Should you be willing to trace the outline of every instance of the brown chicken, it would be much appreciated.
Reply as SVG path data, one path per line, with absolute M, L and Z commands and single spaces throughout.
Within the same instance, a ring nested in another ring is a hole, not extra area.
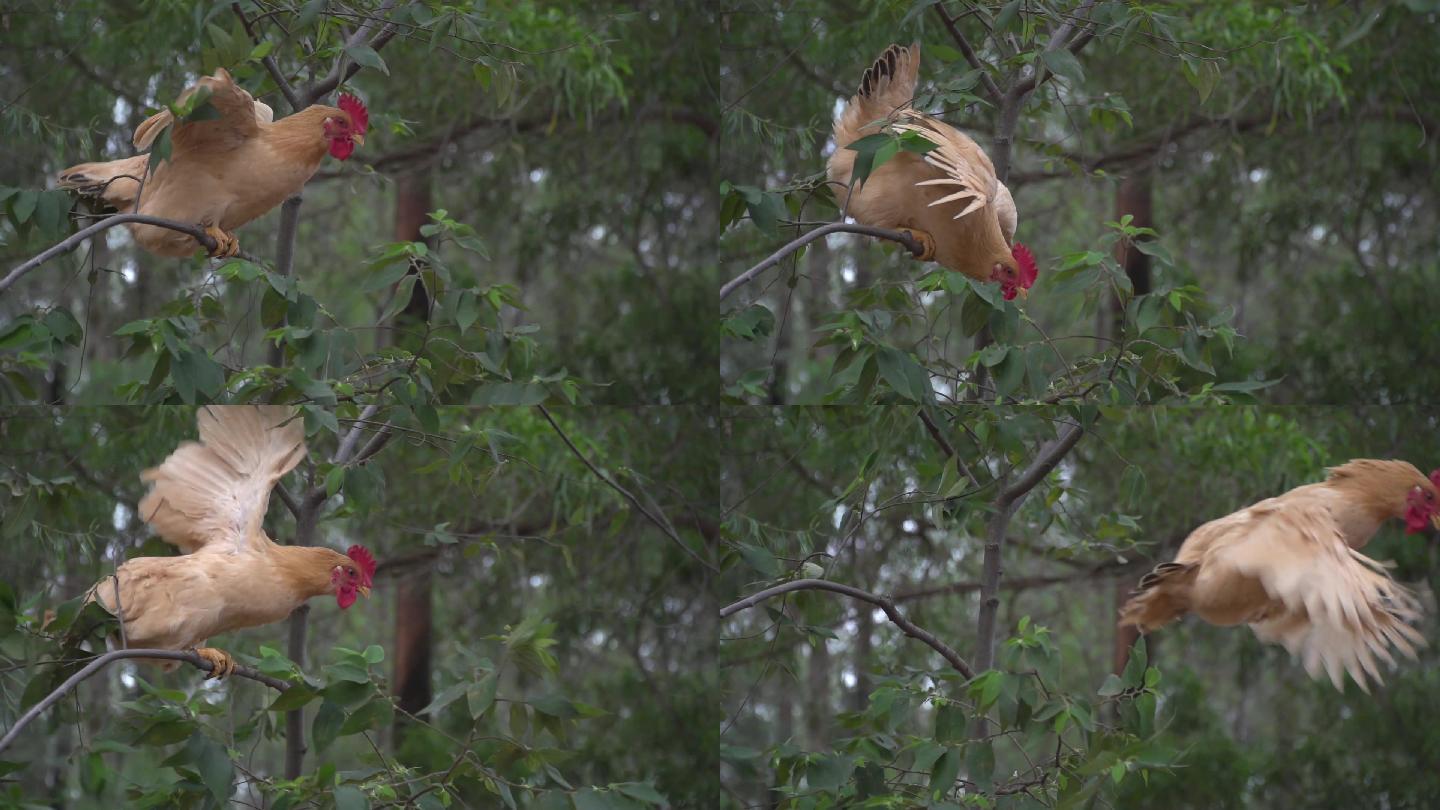
M 240 247 L 232 232 L 298 193 L 317 170 L 326 153 L 346 161 L 368 131 L 368 111 L 357 98 L 343 93 L 336 107 L 316 105 L 274 122 L 272 110 L 236 84 L 223 68 L 186 90 L 179 100 L 183 104 L 203 87 L 218 117 L 176 123 L 169 109 L 156 113 L 138 126 L 133 138 L 136 148 L 150 149 L 164 129 L 171 128 L 172 153 L 146 177 L 151 155 L 144 154 L 120 160 L 75 165 L 60 172 L 59 187 L 78 189 L 82 195 L 97 197 L 118 211 L 138 213 L 201 225 L 218 244 L 212 256 L 233 257 Z M 151 225 L 126 224 L 141 248 L 161 256 L 188 256 L 197 248 L 189 234 Z
M 130 648 L 192 649 L 214 665 L 210 677 L 225 677 L 233 668 L 233 659 L 221 650 L 199 646 L 213 635 L 280 621 L 311 597 L 333 594 L 342 610 L 369 593 L 376 564 L 369 551 L 355 544 L 345 555 L 324 547 L 285 546 L 274 543 L 261 528 L 272 488 L 306 455 L 302 422 L 290 407 L 210 406 L 197 412 L 200 443 L 184 442 L 159 467 L 141 473 L 152 486 L 139 505 L 139 515 L 163 539 L 181 548 L 182 556 L 134 558 L 118 568 L 119 613 Z M 115 577 L 107 577 L 93 588 L 90 596 L 112 613 L 117 613 Z M 178 666 L 178 662 L 164 662 L 166 670 Z
M 1404 519 L 1408 534 L 1423 531 L 1429 523 L 1440 529 L 1440 469 L 1427 476 L 1405 461 L 1361 459 L 1331 469 L 1325 482 L 1306 485 L 1198 527 L 1183 543 L 1174 561 L 1162 564 L 1146 575 L 1121 611 L 1121 624 L 1151 631 L 1189 612 L 1216 626 L 1248 623 L 1260 640 L 1281 644 L 1302 661 L 1312 678 L 1323 668 L 1337 689 L 1342 689 L 1345 671 L 1368 693 L 1367 674 L 1382 684 L 1376 657 L 1394 666 L 1390 645 L 1414 658 L 1414 645 L 1424 645 L 1424 638 L 1408 624 L 1419 617 L 1420 605 L 1410 592 L 1392 580 L 1383 564 L 1359 553 L 1387 518 Z
M 828 179 L 850 186 L 857 153 L 847 147 L 862 138 L 884 131 L 916 133 L 937 147 L 924 155 L 903 150 L 877 168 L 857 187 L 851 187 L 848 212 L 859 223 L 909 232 L 925 248 L 921 261 L 931 260 L 980 281 L 998 281 L 1007 300 L 1027 293 L 1039 272 L 1029 249 L 1013 242 L 1019 217 L 1010 191 L 998 178 L 990 158 L 971 138 L 953 127 L 912 107 L 918 77 L 920 45 L 890 45 L 864 74 L 859 88 L 834 123 L 835 150 L 828 162 Z

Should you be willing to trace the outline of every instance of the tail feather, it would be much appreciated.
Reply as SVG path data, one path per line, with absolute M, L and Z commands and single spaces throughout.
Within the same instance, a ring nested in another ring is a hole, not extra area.
M 853 166 L 854 154 L 846 146 L 875 131 L 872 122 L 887 118 L 899 109 L 910 107 L 917 83 L 920 58 L 920 47 L 918 43 L 909 46 L 891 45 L 865 70 L 855 96 L 851 97 L 833 125 L 833 132 L 836 148 L 829 161 L 829 179 L 848 184 Z
M 1167 562 L 1157 566 L 1143 577 L 1135 590 L 1120 611 L 1120 625 L 1134 625 L 1143 633 L 1147 633 L 1178 618 L 1189 610 L 1187 592 L 1188 586 L 1193 579 L 1198 565 Z
M 83 196 L 98 198 L 117 210 L 124 210 L 133 207 L 148 166 L 148 155 L 137 155 L 132 157 L 113 161 L 84 163 L 62 170 L 58 175 L 57 184 L 60 188 L 73 189 Z

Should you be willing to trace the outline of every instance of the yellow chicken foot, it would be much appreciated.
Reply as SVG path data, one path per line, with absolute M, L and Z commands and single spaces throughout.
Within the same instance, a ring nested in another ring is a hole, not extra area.
M 222 230 L 216 225 L 209 223 L 202 223 L 207 234 L 216 242 L 216 249 L 208 254 L 213 258 L 229 258 L 238 254 L 239 250 L 238 239 Z
M 225 651 L 215 648 L 204 647 L 191 650 L 203 659 L 211 663 L 213 667 L 205 679 L 223 679 L 233 672 L 235 665 L 233 658 Z
M 927 232 L 922 230 L 911 228 L 900 228 L 900 232 L 905 234 L 921 244 L 923 249 L 921 255 L 914 257 L 919 261 L 926 262 L 934 260 L 936 247 L 934 238 Z

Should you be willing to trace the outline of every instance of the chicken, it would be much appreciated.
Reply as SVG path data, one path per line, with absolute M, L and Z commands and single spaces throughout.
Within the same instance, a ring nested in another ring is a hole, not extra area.
M 1384 565 L 1360 553 L 1386 519 L 1403 518 L 1408 533 L 1422 532 L 1429 523 L 1440 529 L 1440 468 L 1427 476 L 1405 461 L 1360 459 L 1331 469 L 1325 482 L 1305 485 L 1200 526 L 1186 538 L 1173 562 L 1161 564 L 1144 577 L 1121 611 L 1121 623 L 1149 632 L 1189 612 L 1216 626 L 1248 623 L 1260 640 L 1281 644 L 1302 661 L 1309 675 L 1318 678 L 1322 667 L 1339 690 L 1346 672 L 1368 693 L 1367 674 L 1381 684 L 1376 656 L 1393 666 L 1392 646 L 1413 658 L 1425 639 L 1409 624 L 1420 616 L 1417 598 L 1390 578 Z
M 1025 295 L 1039 273 L 1029 248 L 1013 242 L 1019 216 L 1008 188 L 998 179 L 990 158 L 971 138 L 946 123 L 913 109 L 912 100 L 916 89 L 920 57 L 919 44 L 908 46 L 890 45 L 864 74 L 858 90 L 833 124 L 836 148 L 828 163 L 828 178 L 850 187 L 848 212 L 861 224 L 906 231 L 924 246 L 922 261 L 934 261 L 977 280 L 999 282 L 1006 300 Z M 888 130 L 894 133 L 916 133 L 937 147 L 924 155 L 903 150 L 877 168 L 857 187 L 850 186 L 857 153 L 847 147 L 864 137 Z
M 200 646 L 213 635 L 280 621 L 313 596 L 333 594 L 341 610 L 350 607 L 360 595 L 368 595 L 377 563 L 363 546 L 351 546 L 346 555 L 324 547 L 285 546 L 274 543 L 261 528 L 271 491 L 279 479 L 296 466 L 306 453 L 302 422 L 290 407 L 210 406 L 197 413 L 200 443 L 184 442 L 159 467 L 141 473 L 151 487 L 139 504 L 139 515 L 161 538 L 182 550 L 182 556 L 133 558 L 91 589 L 90 598 L 121 619 L 130 648 L 192 649 L 214 665 L 210 677 L 227 676 L 235 664 L 227 652 Z M 161 664 L 172 670 L 179 662 Z
M 169 109 L 155 114 L 136 127 L 133 142 L 138 149 L 150 149 L 164 130 L 171 127 L 172 153 L 146 177 L 151 155 L 145 154 L 108 162 L 78 164 L 59 173 L 59 187 L 78 189 L 82 195 L 96 197 L 117 210 L 200 224 L 217 243 L 211 256 L 228 257 L 238 253 L 240 244 L 232 232 L 298 193 L 317 170 L 326 153 L 342 161 L 350 157 L 356 145 L 362 145 L 368 128 L 368 110 L 356 97 L 342 93 L 338 107 L 316 105 L 274 122 L 272 110 L 237 85 L 223 67 L 185 91 L 179 103 L 183 104 L 203 88 L 218 117 L 176 123 Z M 160 256 L 187 256 L 195 251 L 195 240 L 186 233 L 151 225 L 126 223 L 140 247 Z

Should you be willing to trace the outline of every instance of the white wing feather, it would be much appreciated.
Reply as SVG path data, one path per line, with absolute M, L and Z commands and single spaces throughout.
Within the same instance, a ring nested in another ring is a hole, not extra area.
M 291 408 L 271 406 L 207 406 L 196 412 L 201 443 L 184 442 L 159 467 L 142 472 L 141 479 L 153 485 L 139 504 L 140 517 L 164 539 L 186 552 L 246 553 L 271 542 L 261 528 L 274 484 L 305 456 L 303 424 Z

